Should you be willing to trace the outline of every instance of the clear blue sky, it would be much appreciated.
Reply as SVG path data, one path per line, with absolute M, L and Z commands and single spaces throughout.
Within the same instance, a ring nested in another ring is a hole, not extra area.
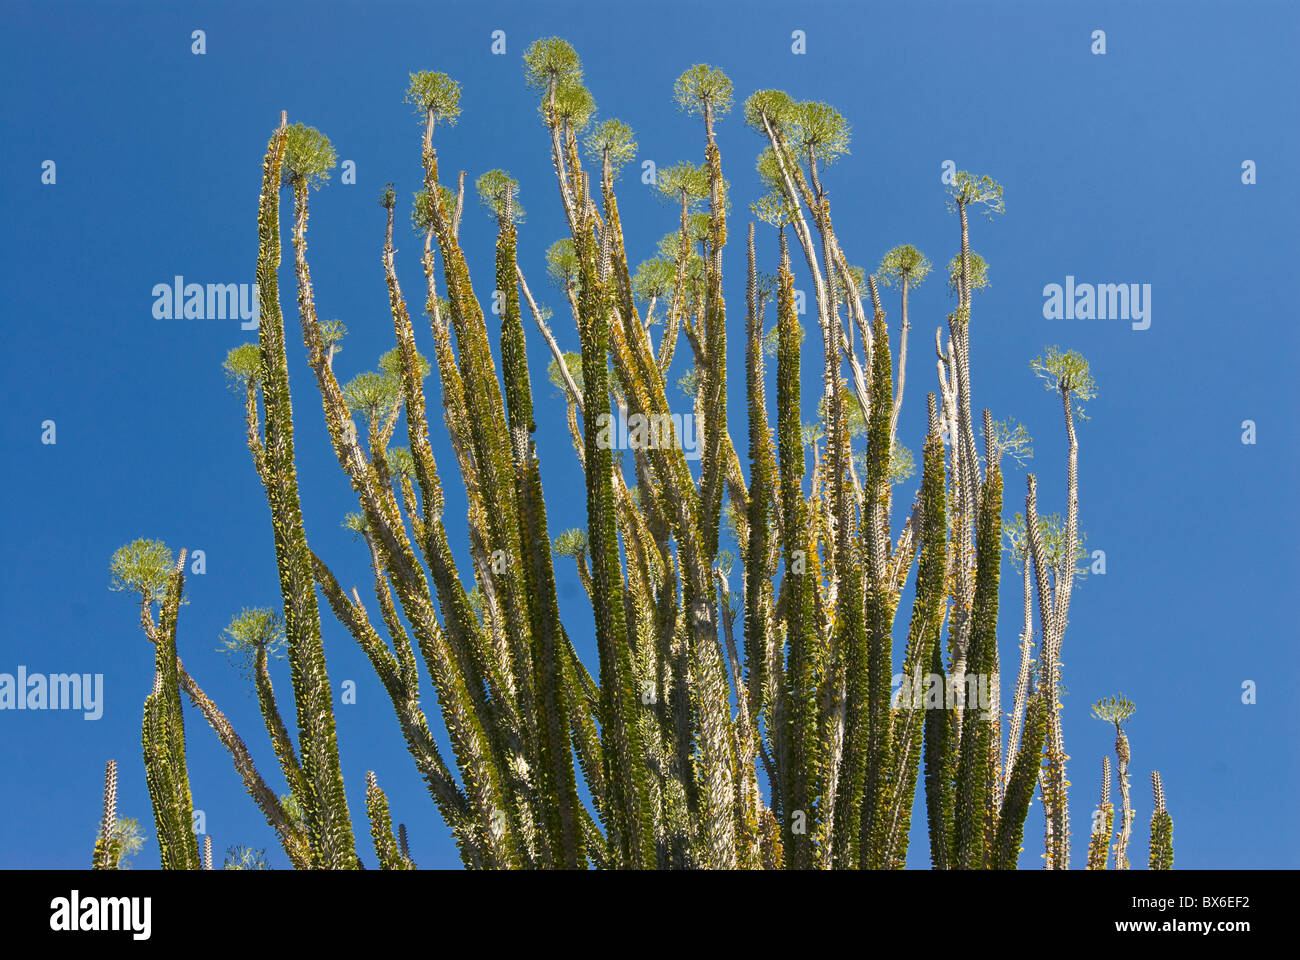
M 563 231 L 545 135 L 522 77 L 520 54 L 535 37 L 558 34 L 576 45 L 601 114 L 631 123 L 641 147 L 619 187 L 631 258 L 644 259 L 676 221 L 635 175 L 641 161 L 701 160 L 703 130 L 670 103 L 675 76 L 702 60 L 728 72 L 740 99 L 762 86 L 832 102 L 853 124 L 853 150 L 826 177 L 847 257 L 871 269 L 890 246 L 912 242 L 942 268 L 957 249 L 957 223 L 944 209 L 941 163 L 992 175 L 1005 185 L 1006 216 L 972 222 L 972 247 L 989 259 L 992 285 L 976 298 L 972 333 L 974 404 L 1028 425 L 1044 511 L 1063 509 L 1065 443 L 1058 405 L 1029 371 L 1029 360 L 1051 343 L 1089 356 L 1101 391 L 1080 431 L 1081 526 L 1108 566 L 1077 589 L 1062 655 L 1076 866 L 1081 865 L 1109 732 L 1088 705 L 1116 691 L 1133 698 L 1134 862 L 1145 865 L 1151 767 L 1164 774 L 1179 866 L 1296 866 L 1296 731 L 1297 427 L 1294 406 L 1297 195 L 1296 6 L 1282 3 L 635 4 L 507 2 L 474 4 L 8 3 L 0 41 L 0 156 L 4 498 L 0 588 L 0 671 L 103 673 L 104 715 L 0 711 L 0 866 L 89 866 L 105 760 L 121 763 L 119 810 L 153 830 L 140 753 L 141 704 L 151 685 L 152 655 L 128 598 L 107 591 L 109 554 L 140 535 L 206 552 L 207 574 L 189 577 L 178 642 L 187 667 L 236 724 L 268 777 L 281 786 L 252 692 L 216 651 L 220 631 L 241 606 L 279 604 L 268 511 L 244 444 L 240 403 L 224 385 L 221 359 L 248 335 L 232 320 L 154 320 L 151 287 L 179 275 L 198 283 L 252 282 L 261 155 L 280 112 L 321 129 L 357 170 L 357 185 L 331 184 L 314 196 L 309 241 L 320 316 L 341 318 L 352 331 L 335 367 L 343 377 L 369 369 L 393 341 L 380 262 L 382 184 L 394 180 L 404 205 L 420 185 L 419 126 L 402 98 L 409 70 L 441 69 L 463 83 L 462 121 L 439 137 L 443 171 L 507 168 L 519 181 L 528 219 L 520 234 L 521 261 L 535 293 L 555 308 L 562 345 L 576 350 L 576 334 L 544 277 L 543 252 Z M 421 866 L 456 865 L 455 850 L 403 746 L 389 702 L 356 643 L 322 611 L 331 681 L 356 680 L 359 703 L 336 708 L 342 756 L 361 854 L 373 865 L 364 813 L 364 771 L 375 769 Z M 331 453 L 302 353 L 289 268 L 284 274 L 300 478 L 309 540 L 345 583 L 369 593 L 365 552 L 338 524 L 355 503 Z M 218 849 L 245 843 L 286 862 L 211 730 L 186 706 L 191 786 Z M 760 141 L 733 113 L 717 133 L 736 202 L 725 266 L 731 315 L 731 420 L 743 463 L 744 209 L 761 190 L 752 171 Z M 585 521 L 583 490 L 540 337 L 528 326 L 541 461 L 553 533 Z M 1151 284 L 1152 326 L 1137 332 L 1124 320 L 1044 320 L 1042 288 L 1069 275 L 1081 282 Z M 912 298 L 913 346 L 899 440 L 919 452 L 926 392 L 935 388 L 932 336 L 953 302 L 935 277 Z M 493 223 L 471 204 L 462 231 L 477 289 L 490 294 Z M 423 351 L 430 353 L 416 240 L 403 231 L 397 261 Z M 590 612 L 569 561 L 558 565 L 562 612 L 582 651 L 592 652 Z M 1021 597 L 1008 563 L 1002 600 L 1001 660 L 1013 672 Z M 464 515 L 450 448 L 437 415 L 433 441 L 448 489 L 448 517 Z M 1042 814 L 1035 799 L 1021 865 L 1039 865 Z M 813 416 L 819 351 L 809 337 L 806 418 Z M 1023 498 L 1023 470 L 1008 474 L 1008 516 Z M 774 269 L 775 235 L 761 228 L 762 268 Z M 910 863 L 929 862 L 919 815 Z M 158 864 L 152 839 L 135 861 L 140 869 Z M 807 55 L 791 54 L 793 30 L 807 31 Z M 192 30 L 206 31 L 206 55 L 190 53 Z M 39 442 L 45 419 L 57 421 L 57 444 Z M 490 54 L 495 29 L 506 31 L 507 55 Z M 1106 31 L 1106 55 L 1090 54 L 1094 29 Z M 41 184 L 42 161 L 56 161 L 57 183 Z M 1240 182 L 1244 160 L 1257 164 L 1257 185 Z M 1245 419 L 1256 421 L 1258 443 L 1240 442 Z M 1243 681 L 1257 683 L 1257 704 L 1241 703 Z M 283 662 L 275 677 L 283 702 L 291 692 Z

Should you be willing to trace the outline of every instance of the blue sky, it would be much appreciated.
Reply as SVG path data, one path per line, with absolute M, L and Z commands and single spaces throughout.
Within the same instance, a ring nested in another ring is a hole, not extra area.
M 269 515 L 243 439 L 241 411 L 220 370 L 226 351 L 250 337 L 234 320 L 154 320 L 151 289 L 179 275 L 198 283 L 252 282 L 261 155 L 280 110 L 325 132 L 358 173 L 355 186 L 333 182 L 313 197 L 309 244 L 319 312 L 351 330 L 335 368 L 344 377 L 370 369 L 393 341 L 380 260 L 383 183 L 394 181 L 404 205 L 420 184 L 419 125 L 402 98 L 409 70 L 444 70 L 463 84 L 461 122 L 438 136 L 443 170 L 510 170 L 529 214 L 520 234 L 520 262 L 567 350 L 578 344 L 557 292 L 545 284 L 543 251 L 564 233 L 546 140 L 519 58 L 532 39 L 559 34 L 577 47 L 601 116 L 628 121 L 641 147 L 619 184 L 630 258 L 645 260 L 676 219 L 637 177 L 641 161 L 701 160 L 703 127 L 672 107 L 672 81 L 691 64 L 706 61 L 730 74 L 739 99 L 767 86 L 834 104 L 853 125 L 852 151 L 825 176 L 848 260 L 872 269 L 889 247 L 912 242 L 942 267 L 957 250 L 958 227 L 943 205 L 942 163 L 993 176 L 1005 186 L 1006 216 L 972 221 L 972 248 L 989 259 L 991 287 L 976 295 L 972 333 L 974 405 L 1023 422 L 1033 436 L 1042 510 L 1063 510 L 1065 439 L 1058 406 L 1028 365 L 1050 343 L 1084 352 L 1101 389 L 1080 429 L 1080 523 L 1108 566 L 1077 589 L 1061 656 L 1077 867 L 1112 733 L 1088 711 L 1097 698 L 1122 691 L 1139 705 L 1132 723 L 1135 864 L 1145 864 L 1152 767 L 1164 775 L 1179 867 L 1296 866 L 1300 843 L 1291 813 L 1297 788 L 1295 636 L 1297 425 L 1289 383 L 1298 359 L 1294 300 L 1298 135 L 1293 56 L 1300 14 L 1291 4 L 844 3 L 540 4 L 511 1 L 479 4 L 8 4 L 0 44 L 0 199 L 5 348 L 0 354 L 6 519 L 0 538 L 0 671 L 103 673 L 103 717 L 56 711 L 0 712 L 0 866 L 89 866 L 105 760 L 120 761 L 119 811 L 153 828 L 140 755 L 141 704 L 151 685 L 152 655 L 128 598 L 107 591 L 109 555 L 141 535 L 206 552 L 207 573 L 188 578 L 178 642 L 187 667 L 235 723 L 269 779 L 279 780 L 251 690 L 216 650 L 220 631 L 242 606 L 278 604 Z M 421 866 L 457 865 L 455 850 L 404 749 L 386 695 L 354 641 L 322 610 L 331 681 L 355 680 L 359 702 L 335 708 L 345 775 L 362 856 L 373 865 L 364 820 L 364 771 L 375 769 Z M 299 467 L 309 542 L 347 585 L 370 582 L 364 550 L 339 523 L 356 505 L 329 449 L 289 293 L 285 300 Z M 211 730 L 186 706 L 191 783 L 217 850 L 244 843 L 286 862 Z M 743 463 L 743 211 L 761 189 L 752 169 L 761 142 L 733 113 L 717 131 L 736 203 L 725 267 L 731 338 L 730 418 Z M 528 325 L 539 447 L 552 531 L 585 524 L 585 499 L 540 335 Z M 1045 320 L 1043 287 L 1069 277 L 1081 282 L 1151 284 L 1151 328 L 1139 331 L 1123 320 Z M 953 303 L 934 276 L 911 299 L 913 341 L 899 441 L 920 452 L 927 391 L 935 389 L 932 337 Z M 490 295 L 494 224 L 468 199 L 462 235 L 477 290 Z M 557 573 L 564 621 L 594 668 L 590 610 L 568 560 Z M 402 232 L 397 265 L 427 354 L 418 241 Z M 1005 565 L 1000 640 L 1004 670 L 1014 671 L 1020 602 L 1017 576 Z M 434 415 L 433 440 L 454 519 L 465 509 L 444 427 Z M 1038 866 L 1043 826 L 1035 799 L 1021 865 Z M 813 416 L 820 353 L 808 338 L 805 418 Z M 1024 470 L 1008 470 L 1008 516 L 1023 500 Z M 916 817 L 910 865 L 927 864 L 923 816 Z M 761 268 L 775 268 L 775 234 L 760 227 Z M 158 863 L 152 839 L 136 859 L 138 869 Z M 791 53 L 792 31 L 806 31 L 807 55 Z M 41 444 L 42 421 L 56 421 L 57 444 Z M 1106 31 L 1106 55 L 1091 54 L 1093 30 Z M 206 31 L 206 54 L 190 53 L 194 29 Z M 899 492 L 897 517 L 910 507 L 914 480 Z M 496 29 L 506 31 L 506 55 L 489 52 Z M 1242 444 L 1242 421 L 1256 423 L 1257 443 Z M 55 184 L 41 184 L 44 160 L 57 163 Z M 1244 161 L 1256 163 L 1257 184 L 1242 184 Z M 275 679 L 286 703 L 289 676 L 281 663 Z M 1257 685 L 1257 703 L 1241 703 L 1245 682 Z

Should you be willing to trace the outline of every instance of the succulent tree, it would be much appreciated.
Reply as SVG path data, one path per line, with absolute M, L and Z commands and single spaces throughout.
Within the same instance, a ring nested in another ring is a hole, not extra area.
M 400 838 L 394 835 L 387 797 L 378 785 L 377 778 L 372 770 L 366 773 L 366 786 L 367 806 L 375 852 L 381 869 L 392 870 L 406 870 L 415 869 L 415 864 L 410 858 L 406 846 L 404 826 L 400 832 Z
M 184 688 L 212 726 L 295 867 L 352 868 L 359 864 L 343 789 L 316 592 L 366 655 L 388 695 L 405 745 L 466 866 L 477 868 L 899 868 L 907 864 L 912 806 L 923 777 L 931 864 L 937 868 L 1016 868 L 1035 786 L 1042 792 L 1049 867 L 1069 865 L 1069 827 L 1060 711 L 1060 651 L 1080 549 L 1074 419 L 1096 388 L 1081 356 L 1052 348 L 1032 366 L 1063 399 L 1068 445 L 1065 519 L 1040 518 L 1032 474 L 1023 520 L 1004 523 L 1004 459 L 1021 466 L 1030 453 L 1027 433 L 983 411 L 983 450 L 976 447 L 970 370 L 972 293 L 986 285 L 987 265 L 969 250 L 969 210 L 1003 211 L 1002 188 L 989 178 L 959 172 L 950 190 L 961 246 L 950 272 L 959 305 L 935 335 L 938 379 L 917 459 L 896 437 L 906 381 L 909 295 L 933 268 L 910 244 L 889 249 L 872 275 L 848 262 L 836 231 L 826 171 L 850 149 L 850 124 L 833 106 L 762 89 L 743 102 L 743 120 L 761 139 L 756 172 L 766 191 L 746 232 L 745 375 L 748 472 L 742 466 L 729 428 L 723 266 L 731 211 L 715 129 L 734 104 L 731 80 L 709 64 L 685 70 L 672 91 L 681 111 L 702 121 L 702 157 L 659 169 L 655 185 L 677 220 L 652 258 L 631 269 L 616 189 L 619 169 L 637 154 L 631 128 L 612 118 L 598 123 L 576 51 L 560 38 L 544 38 L 524 52 L 525 81 L 538 98 L 567 235 L 546 245 L 546 276 L 559 294 L 559 315 L 535 298 L 517 254 L 526 233 L 518 182 L 502 169 L 481 174 L 475 186 L 496 231 L 492 323 L 476 294 L 460 233 L 466 175 L 445 174 L 441 134 L 459 115 L 460 85 L 440 72 L 410 74 L 423 176 L 410 219 L 421 245 L 429 360 L 423 357 L 395 260 L 396 188 L 385 187 L 377 230 L 395 349 L 340 383 L 342 324 L 318 319 L 306 246 L 309 197 L 336 161 L 325 135 L 282 118 L 267 147 L 260 204 L 258 278 L 262 310 L 257 342 L 232 349 L 224 367 L 244 406 L 244 435 L 270 507 L 281 594 L 278 608 L 246 608 L 227 628 L 223 647 L 252 680 L 287 792 L 277 797 L 258 773 L 243 743 L 175 657 L 181 571 L 164 547 L 140 540 L 114 561 L 114 584 L 139 592 L 159 678 L 146 726 L 150 785 L 167 867 L 199 864 L 176 827 L 188 803 L 177 689 Z M 281 187 L 291 187 L 293 252 L 301 332 L 331 447 L 358 500 L 346 521 L 370 566 L 373 610 L 308 545 L 299 499 L 278 268 Z M 530 378 L 528 319 L 542 337 L 585 487 L 585 526 L 551 531 L 536 432 L 543 415 Z M 998 641 L 1001 568 L 1007 545 L 1023 580 L 1024 622 L 1009 731 L 1004 737 Z M 571 562 L 592 607 L 596 660 L 584 665 L 558 610 L 555 559 Z M 381 869 L 413 869 L 408 843 L 372 773 L 365 796 L 373 849 Z M 448 525 L 425 383 L 436 370 L 442 419 L 467 504 L 465 525 Z M 816 420 L 801 419 L 804 336 L 795 285 L 806 274 L 822 344 Z M 269 670 L 282 650 L 289 667 L 297 729 L 282 720 Z M 615 415 L 654 424 L 653 440 L 616 451 L 609 427 Z M 909 581 L 914 585 L 901 666 L 903 694 L 893 695 L 895 620 Z M 893 349 L 881 286 L 898 288 L 901 326 Z M 893 530 L 893 497 L 920 470 L 903 525 Z M 694 414 L 673 413 L 674 383 L 682 384 Z M 247 849 L 227 857 L 228 869 L 262 862 Z M 452 753 L 445 757 L 430 722 L 444 726 Z M 686 429 L 698 439 L 699 464 L 688 457 Z M 422 698 L 427 681 L 438 701 L 431 717 Z M 452 546 L 466 535 L 469 566 Z M 1127 812 L 1127 758 L 1119 774 Z M 1163 838 L 1152 859 L 1173 858 Z
M 117 780 L 117 765 L 115 760 L 109 760 L 106 765 L 103 801 L 103 814 L 92 860 L 93 868 L 100 870 L 116 868 L 120 852 L 114 848 L 117 821 L 116 810 Z
M 117 817 L 117 762 L 109 759 L 106 766 L 103 811 L 92 860 L 92 869 L 99 870 L 129 869 L 128 860 L 142 848 L 145 839 L 136 818 Z
M 1115 747 L 1118 764 L 1117 777 L 1121 800 L 1121 811 L 1119 827 L 1114 848 L 1115 856 L 1115 869 L 1122 870 L 1129 868 L 1127 849 L 1130 841 L 1134 814 L 1131 803 L 1129 771 L 1130 759 L 1130 745 L 1122 726 L 1137 712 L 1134 703 L 1120 695 L 1104 699 L 1093 705 L 1093 714 L 1101 719 L 1114 725 L 1116 736 Z M 1162 795 L 1157 798 L 1161 807 L 1164 801 Z M 1107 784 L 1110 778 L 1104 777 Z
M 1094 813 L 1086 868 L 1090 870 L 1107 870 L 1110 843 L 1114 826 L 1114 808 L 1111 799 L 1111 769 L 1109 756 L 1103 756 L 1102 761 L 1103 768 L 1102 785 L 1099 803 Z
M 1078 443 L 1075 428 L 1075 412 L 1082 414 L 1081 402 L 1096 396 L 1096 386 L 1086 360 L 1076 352 L 1052 347 L 1030 365 L 1049 390 L 1061 396 L 1068 448 L 1066 462 L 1066 512 L 1063 538 L 1058 552 L 1065 565 L 1051 564 L 1038 512 L 1036 476 L 1029 473 L 1025 512 L 1029 553 L 1035 572 L 1041 636 L 1040 686 L 1047 696 L 1048 718 L 1047 761 L 1043 776 L 1046 860 L 1049 869 L 1066 869 L 1069 865 L 1070 842 L 1065 754 L 1060 715 L 1060 655 L 1075 578 L 1075 561 L 1079 543 L 1078 520 Z
M 288 125 L 284 117 L 270 144 L 263 168 L 263 186 L 259 216 L 260 243 L 257 276 L 262 312 L 258 330 L 265 379 L 260 390 L 266 428 L 260 438 L 255 435 L 255 423 L 248 424 L 249 440 L 267 494 L 280 581 L 288 657 L 293 681 L 304 790 L 298 799 L 308 827 L 312 866 L 332 868 L 355 867 L 356 858 L 337 748 L 332 699 L 326 667 L 309 549 L 303 529 L 295 462 L 283 319 L 279 302 L 279 187 L 283 179 L 291 187 L 294 201 L 293 244 L 300 313 L 310 364 L 319 372 L 327 369 L 326 348 L 316 314 L 306 251 L 309 188 L 327 175 L 337 156 L 322 134 L 311 128 Z M 453 117 L 455 97 L 444 86 L 430 85 L 419 89 L 430 116 L 438 103 L 444 117 Z M 345 442 L 356 445 L 354 428 Z M 342 402 L 335 383 L 334 403 Z
M 1153 812 L 1150 828 L 1150 843 L 1149 868 L 1155 870 L 1167 870 L 1173 868 L 1173 820 L 1166 807 L 1163 787 L 1159 772 L 1153 770 L 1151 776 L 1153 792 Z
M 114 589 L 133 588 L 141 595 L 141 626 L 154 646 L 155 667 L 152 691 L 145 701 L 142 736 L 145 768 L 163 867 L 171 869 L 196 869 L 200 866 L 197 838 L 193 828 L 193 809 L 185 751 L 184 723 L 179 694 L 179 677 L 176 644 L 177 617 L 181 600 L 185 551 L 165 570 L 171 554 L 160 541 L 137 541 L 119 549 L 110 561 Z M 159 619 L 153 620 L 152 603 L 159 603 Z M 112 849 L 103 853 L 105 862 L 113 860 Z M 109 827 L 106 801 L 106 813 L 101 835 Z
M 117 550 L 110 564 L 112 590 L 129 584 L 142 594 L 141 627 L 155 649 L 155 687 L 146 704 L 145 738 L 146 768 L 164 868 L 197 869 L 199 855 L 192 822 L 192 806 L 179 784 L 189 784 L 177 690 L 183 689 L 227 750 L 245 787 L 279 838 L 292 866 L 305 868 L 310 865 L 309 842 L 301 819 L 290 815 L 283 800 L 268 787 L 245 744 L 226 717 L 190 675 L 176 653 L 176 610 L 180 604 L 183 558 L 172 562 L 172 554 L 161 541 L 138 540 Z M 226 651 L 258 679 L 259 702 L 275 710 L 268 677 L 262 678 L 267 648 L 276 649 L 277 622 L 263 611 L 245 611 L 227 631 Z M 116 764 L 110 763 L 105 792 L 106 810 L 116 796 Z M 160 579 L 168 569 L 161 599 L 164 615 L 159 622 L 154 619 L 148 598 L 159 597 Z M 176 607 L 168 606 L 173 588 L 176 592 Z M 98 843 L 96 862 L 101 862 Z M 193 843 L 193 859 L 188 858 Z

